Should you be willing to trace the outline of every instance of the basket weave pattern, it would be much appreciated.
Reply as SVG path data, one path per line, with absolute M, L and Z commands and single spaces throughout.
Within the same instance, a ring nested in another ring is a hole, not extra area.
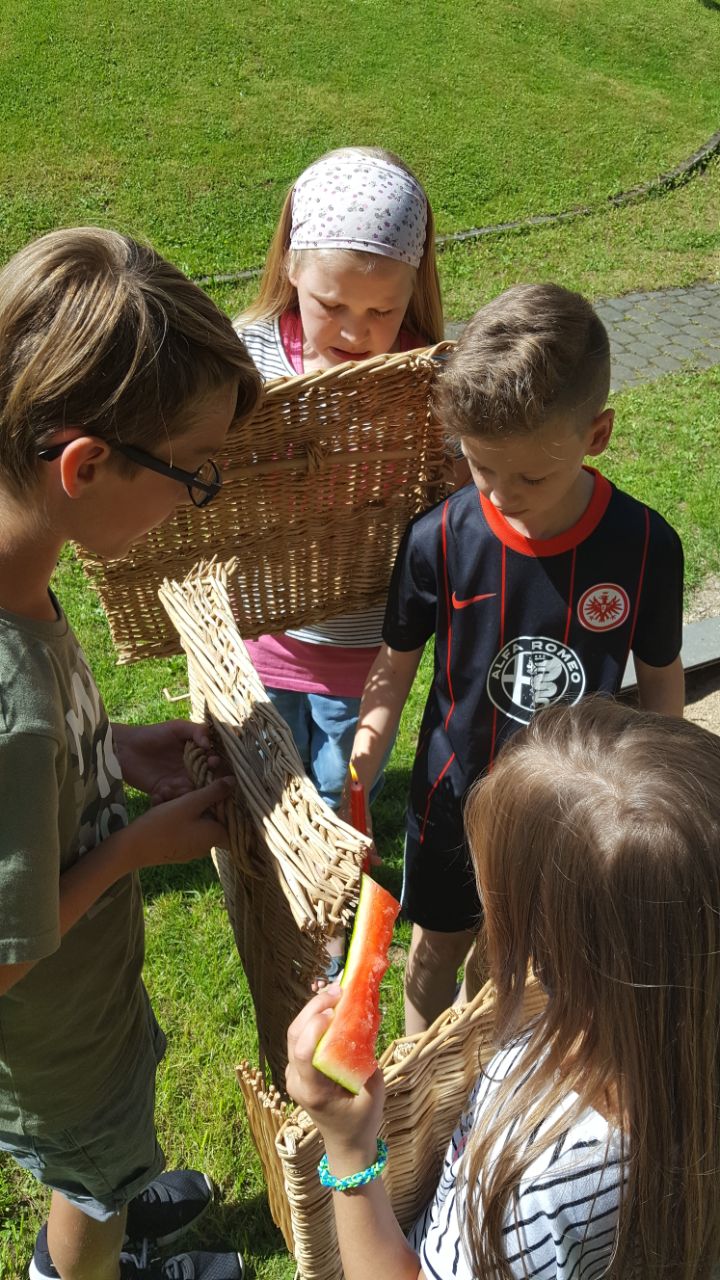
M 425 1033 L 392 1042 L 380 1059 L 387 1089 L 381 1135 L 388 1142 L 390 1158 L 383 1177 L 395 1214 L 406 1232 L 418 1218 L 436 1188 L 445 1150 L 478 1074 L 480 1061 L 487 1062 L 494 1051 L 493 1036 L 495 1006 L 494 988 L 488 982 L 471 1003 L 445 1011 Z M 324 1150 L 320 1134 L 304 1111 L 296 1109 L 286 1114 L 278 1096 L 265 1093 L 257 1073 L 245 1062 L 238 1069 L 238 1076 L 267 1182 L 271 1212 L 297 1262 L 300 1280 L 343 1280 L 332 1202 L 332 1192 L 321 1186 L 316 1168 Z M 529 1018 L 541 1009 L 546 997 L 534 979 L 526 990 L 525 1015 Z
M 287 1026 L 307 1001 L 312 980 L 321 974 L 328 958 L 325 944 L 330 925 L 348 924 L 358 900 L 361 867 L 371 842 L 345 823 L 323 802 L 305 774 L 288 727 L 271 704 L 235 626 L 222 566 L 200 566 L 198 574 L 181 583 L 164 583 L 160 595 L 188 656 L 193 710 L 196 718 L 208 718 L 214 735 L 238 782 L 236 795 L 225 809 L 231 849 L 216 851 L 216 861 L 232 926 L 255 1006 L 261 1054 L 266 1058 L 274 1083 L 284 1089 Z M 187 762 L 198 786 L 208 778 L 204 753 L 191 748 Z
M 396 550 L 409 519 L 442 497 L 451 485 L 451 464 L 441 427 L 431 412 L 430 393 L 440 365 L 436 357 L 451 347 L 445 343 L 426 350 L 387 356 L 267 384 L 265 400 L 252 422 L 230 432 L 219 464 L 224 478 L 222 494 L 206 507 L 181 506 L 166 522 L 134 544 L 122 560 L 107 561 L 80 551 L 80 557 L 103 602 L 121 663 L 141 657 L 179 652 L 178 639 L 156 596 L 163 579 L 183 580 L 197 562 L 215 558 L 232 566 L 228 583 L 230 601 L 241 633 L 250 639 L 265 631 L 278 631 L 363 609 L 384 599 Z

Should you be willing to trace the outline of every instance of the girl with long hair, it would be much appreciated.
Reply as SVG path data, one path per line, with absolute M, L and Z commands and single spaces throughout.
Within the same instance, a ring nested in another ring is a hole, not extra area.
M 388 1280 L 550 1277 L 638 1276 L 645 1280 L 704 1280 L 720 1256 L 720 739 L 680 719 L 641 713 L 599 697 L 573 707 L 548 707 L 507 744 L 491 774 L 478 783 L 467 800 L 466 826 L 485 914 L 489 963 L 497 994 L 497 1052 L 481 1071 L 449 1146 L 437 1191 L 408 1240 L 402 1235 L 381 1184 L 373 1175 L 358 1191 L 343 1190 L 347 1176 L 382 1165 L 375 1144 L 383 1106 L 383 1083 L 378 1071 L 356 1098 L 312 1070 L 311 1055 L 339 994 L 330 986 L 313 999 L 290 1028 L 289 1092 L 314 1117 L 324 1136 L 346 1280 L 377 1274 Z M 548 994 L 543 1010 L 530 1021 L 523 1020 L 523 995 L 532 970 Z

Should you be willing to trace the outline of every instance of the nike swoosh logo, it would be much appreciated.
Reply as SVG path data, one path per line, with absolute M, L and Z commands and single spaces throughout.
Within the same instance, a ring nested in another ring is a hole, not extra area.
M 487 593 L 474 596 L 465 600 L 459 600 L 457 597 L 455 592 L 452 593 L 452 603 L 454 608 L 459 609 L 467 607 L 477 602 L 491 598 L 495 598 L 498 593 Z

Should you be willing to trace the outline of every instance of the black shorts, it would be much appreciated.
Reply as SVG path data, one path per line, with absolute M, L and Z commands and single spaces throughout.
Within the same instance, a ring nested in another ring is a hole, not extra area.
M 416 824 L 409 814 L 404 857 L 404 873 L 401 900 L 403 910 L 408 919 L 423 928 L 443 932 L 477 931 L 481 927 L 483 914 L 470 855 L 465 840 L 461 815 L 437 816 L 436 821 L 426 827 L 424 839 L 420 841 Z

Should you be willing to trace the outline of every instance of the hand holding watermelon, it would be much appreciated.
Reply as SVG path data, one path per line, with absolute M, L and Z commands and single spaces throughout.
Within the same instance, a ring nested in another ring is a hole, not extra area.
M 288 1066 L 286 1072 L 286 1084 L 289 1095 L 306 1110 L 323 1135 L 327 1146 L 365 1154 L 365 1147 L 374 1161 L 375 1141 L 382 1116 L 384 1097 L 384 1084 L 382 1073 L 376 1070 L 356 1096 L 313 1067 L 313 1058 L 319 1041 L 328 1028 L 341 994 L 339 984 L 321 990 L 306 1006 L 292 1023 L 288 1031 Z
M 380 1021 L 379 989 L 381 980 L 388 966 L 388 956 L 394 925 L 401 906 L 394 897 L 367 875 L 363 873 L 357 911 L 341 985 L 342 990 L 337 1009 L 319 1043 L 313 1058 L 313 1066 L 353 1093 L 357 1093 L 375 1069 L 375 1047 Z
M 379 985 L 388 963 L 388 951 L 400 903 L 367 875 L 363 874 L 358 909 L 341 986 L 333 985 L 321 991 L 295 1019 L 288 1031 L 288 1066 L 286 1076 L 287 1091 L 312 1117 L 328 1143 L 335 1135 L 341 1145 L 376 1136 L 380 1122 L 384 1092 L 381 1074 L 376 1070 L 375 1045 L 380 1020 Z

